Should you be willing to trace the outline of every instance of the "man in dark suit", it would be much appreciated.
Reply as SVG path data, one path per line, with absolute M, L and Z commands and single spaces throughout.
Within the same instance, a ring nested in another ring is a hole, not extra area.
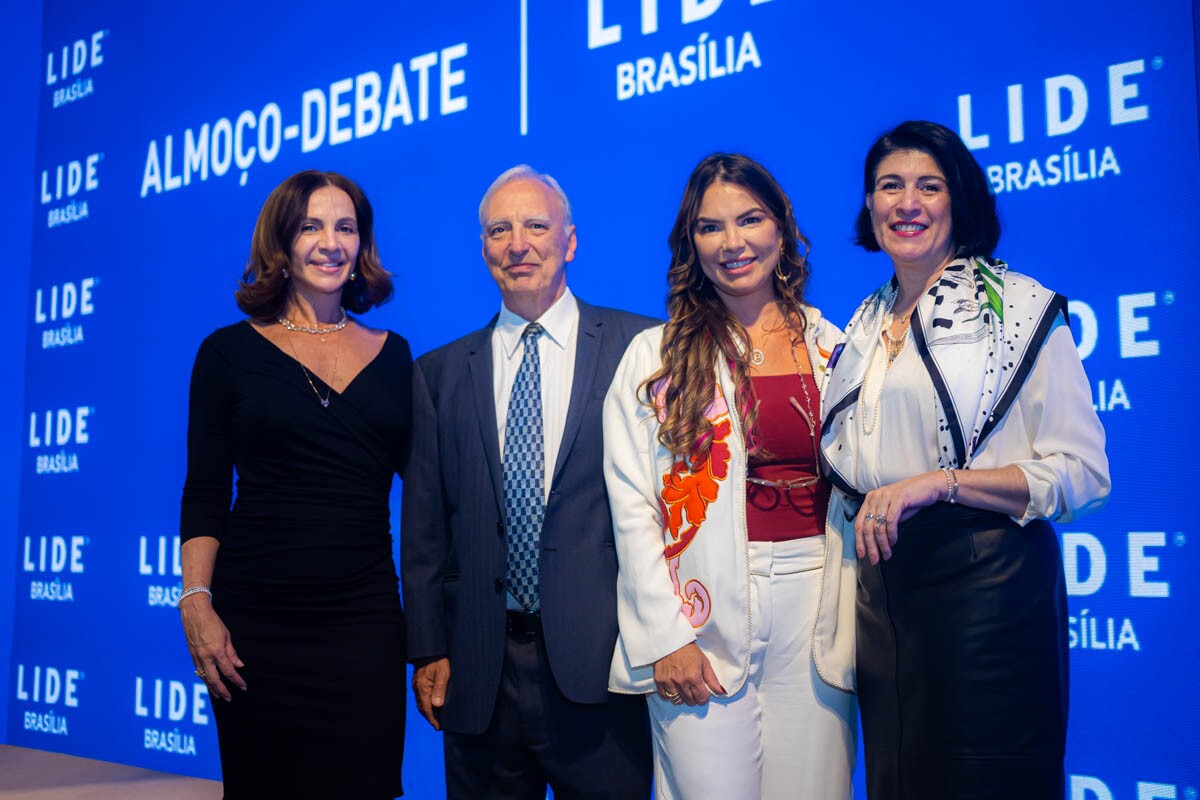
M 501 312 L 486 327 L 419 358 L 414 377 L 414 444 L 403 492 L 401 563 L 413 686 L 419 711 L 444 735 L 447 793 L 449 798 L 544 798 L 547 782 L 559 798 L 646 798 L 651 785 L 651 747 L 644 698 L 607 693 L 607 679 L 617 631 L 615 590 L 617 565 L 602 466 L 601 406 L 616 366 L 631 338 L 656 320 L 581 302 L 566 287 L 566 264 L 575 258 L 576 238 L 567 198 L 553 178 L 521 165 L 499 176 L 479 207 L 483 257 L 502 294 Z

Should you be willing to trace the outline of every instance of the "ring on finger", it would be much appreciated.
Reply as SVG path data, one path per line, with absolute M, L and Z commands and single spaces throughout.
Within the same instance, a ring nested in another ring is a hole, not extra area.
M 674 694 L 669 696 L 670 701 L 675 705 L 679 705 L 683 703 L 682 697 L 678 694 Z
M 678 692 L 674 692 L 664 691 L 663 696 L 667 699 L 673 701 L 677 700 L 680 696 Z
M 206 670 L 202 667 L 198 667 L 193 671 L 197 677 L 204 678 L 206 675 Z
M 874 521 L 876 525 L 887 525 L 887 519 L 885 514 L 875 514 L 874 517 Z

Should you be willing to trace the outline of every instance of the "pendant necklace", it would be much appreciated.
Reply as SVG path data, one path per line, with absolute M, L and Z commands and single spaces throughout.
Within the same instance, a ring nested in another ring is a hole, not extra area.
M 813 446 L 814 464 L 819 457 L 817 435 L 818 425 L 818 415 L 814 408 L 797 352 L 797 345 L 804 343 L 802 338 L 790 336 L 790 352 L 796 374 L 800 381 L 804 399 L 803 406 L 794 395 L 789 397 L 789 402 L 805 421 L 808 427 Z M 785 492 L 792 490 L 811 486 L 820 480 L 819 476 L 805 475 L 799 478 L 771 480 L 748 475 L 747 481 L 753 484 L 773 488 Z M 810 360 L 805 349 L 806 360 Z
M 300 367 L 310 387 L 323 408 L 328 408 L 333 390 L 333 385 L 337 380 L 338 369 L 340 357 L 340 349 L 341 337 L 338 335 L 332 376 L 327 385 L 326 395 L 322 397 L 313 380 L 309 369 L 305 367 L 289 337 L 285 337 L 293 356 Z M 335 326 L 325 331 L 326 333 L 338 331 L 345 327 L 345 319 L 344 315 L 339 327 Z M 315 332 L 297 327 L 297 330 L 308 333 Z M 285 329 L 292 330 L 289 326 L 284 325 Z M 324 337 L 320 337 L 323 342 Z

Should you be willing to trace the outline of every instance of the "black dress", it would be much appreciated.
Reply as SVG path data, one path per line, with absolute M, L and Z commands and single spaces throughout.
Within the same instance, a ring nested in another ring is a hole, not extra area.
M 405 712 L 405 631 L 392 552 L 388 498 L 393 478 L 406 460 L 410 436 L 412 359 L 407 341 L 390 332 L 382 349 L 341 394 L 335 392 L 324 409 L 297 362 L 244 322 L 217 330 L 201 344 L 193 370 L 190 398 L 187 477 L 182 502 L 181 539 L 215 535 L 220 541 L 212 585 L 214 607 L 229 630 L 249 690 L 232 689 L 232 702 L 213 699 L 226 798 L 391 798 L 400 794 Z M 323 397 L 329 388 L 314 375 L 312 380 Z M 230 510 L 234 469 L 237 476 L 236 500 Z

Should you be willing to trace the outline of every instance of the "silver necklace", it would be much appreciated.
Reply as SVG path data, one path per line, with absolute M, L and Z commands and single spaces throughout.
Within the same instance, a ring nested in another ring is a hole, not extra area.
M 348 323 L 348 316 L 344 307 L 340 307 L 341 317 L 338 322 L 328 327 L 311 326 L 294 323 L 286 317 L 281 315 L 277 318 L 277 322 L 289 332 L 297 332 L 321 336 L 321 341 L 325 341 L 325 336 L 329 334 L 342 330 Z
M 333 385 L 337 380 L 337 371 L 339 366 L 341 337 L 338 336 L 332 378 L 327 384 L 327 392 L 323 398 L 313 382 L 310 372 L 299 358 L 298 354 L 289 337 L 284 337 L 313 392 L 323 408 L 328 408 L 333 389 Z M 335 330 L 341 330 L 340 326 Z M 342 325 L 344 328 L 344 318 Z

